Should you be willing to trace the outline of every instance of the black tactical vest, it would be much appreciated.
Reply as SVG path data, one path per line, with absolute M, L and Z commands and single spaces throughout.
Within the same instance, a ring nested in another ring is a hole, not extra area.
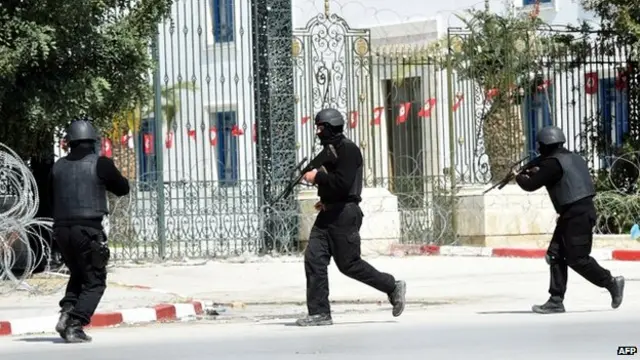
M 94 154 L 89 154 L 82 159 L 74 161 L 70 161 L 65 158 L 58 160 L 54 165 L 52 170 L 53 178 L 54 205 L 53 214 L 54 221 L 93 219 L 101 219 L 104 215 L 108 214 L 106 190 L 104 185 L 97 175 L 97 167 L 98 155 Z
M 590 197 L 595 195 L 595 188 L 586 161 L 578 154 L 571 152 L 562 152 L 549 156 L 555 158 L 561 165 L 563 172 L 562 178 L 555 184 L 547 187 L 548 192 L 555 209 L 558 214 L 563 206 L 568 205 L 585 198 Z
M 332 203 L 345 203 L 356 199 L 361 199 L 361 195 L 363 187 L 363 163 L 356 169 L 356 176 L 353 183 L 351 185 L 348 193 L 336 194 L 334 193 L 328 194 L 326 189 L 318 188 L 318 196 L 320 196 L 323 201 L 328 200 Z M 328 172 L 334 171 L 336 167 L 335 163 L 331 162 L 323 165 Z M 347 143 L 353 143 L 351 140 L 345 137 L 338 146 L 343 146 Z M 328 203 L 324 205 L 330 205 Z

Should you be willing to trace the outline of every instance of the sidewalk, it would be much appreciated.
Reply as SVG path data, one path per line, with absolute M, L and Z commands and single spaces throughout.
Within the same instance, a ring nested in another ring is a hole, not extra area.
M 413 303 L 430 302 L 465 302 L 510 301 L 516 299 L 526 299 L 530 301 L 546 300 L 548 284 L 548 267 L 543 259 L 521 259 L 515 258 L 422 256 L 418 257 L 380 257 L 369 259 L 370 263 L 381 271 L 389 272 L 408 283 L 407 299 Z M 305 283 L 304 266 L 300 258 L 256 258 L 249 262 L 241 263 L 213 261 L 200 266 L 156 266 L 124 268 L 117 268 L 109 275 L 112 281 L 151 287 L 150 291 L 166 291 L 197 299 L 203 299 L 225 304 L 240 302 L 247 304 L 286 304 L 305 303 Z M 363 303 L 386 302 L 386 297 L 375 290 L 342 275 L 332 262 L 329 271 L 331 299 L 338 302 Z M 631 280 L 640 278 L 640 262 L 600 261 L 602 265 L 608 268 L 616 275 L 621 274 L 628 278 L 627 291 L 629 295 L 639 291 Z M 569 295 L 572 299 L 589 298 L 604 292 L 587 282 L 575 273 L 570 272 Z
M 161 321 L 194 319 L 196 315 L 202 314 L 202 304 L 189 302 L 174 295 L 152 292 L 110 284 L 96 313 L 92 319 L 91 326 L 98 327 L 111 326 L 123 324 L 135 324 Z M 0 296 L 0 336 L 52 332 L 57 321 L 59 308 L 58 303 L 64 292 L 64 288 L 53 293 L 39 294 L 33 294 L 23 290 L 15 290 L 9 293 L 5 293 Z M 58 282 L 62 279 L 49 278 L 48 282 L 55 282 L 55 288 L 59 288 Z
M 59 310 L 58 303 L 64 294 L 63 290 L 47 295 L 31 294 L 26 291 L 17 290 L 7 294 L 3 294 L 0 298 L 0 320 L 55 315 Z M 152 306 L 163 303 L 174 303 L 183 300 L 173 295 L 156 293 L 137 289 L 129 289 L 111 285 L 107 290 L 99 307 L 97 312 L 111 312 L 117 310 L 128 308 L 136 308 Z
M 193 318 L 204 311 L 202 307 L 212 302 L 228 309 L 222 316 L 244 316 L 240 313 L 279 313 L 304 311 L 305 295 L 304 265 L 300 258 L 285 257 L 267 258 L 227 261 L 212 261 L 190 266 L 136 265 L 111 269 L 109 275 L 110 284 L 97 312 L 106 313 L 120 312 L 109 321 L 101 321 L 101 326 L 187 318 Z M 415 306 L 447 304 L 429 311 L 437 311 L 441 308 L 460 309 L 471 306 L 484 309 L 488 307 L 529 309 L 531 303 L 545 301 L 548 296 L 548 267 L 543 259 L 476 257 L 421 256 L 417 257 L 378 257 L 367 260 L 379 270 L 392 273 L 396 278 L 408 281 L 407 301 Z M 0 296 L 0 335 L 2 335 L 2 321 L 19 321 L 20 333 L 51 331 L 54 326 L 62 291 L 52 295 L 34 296 L 20 291 Z M 343 275 L 332 264 L 329 269 L 331 298 L 341 312 L 362 311 L 389 306 L 385 295 Z M 597 288 L 571 271 L 566 304 L 568 308 L 607 308 L 610 298 L 606 290 Z M 624 307 L 640 307 L 635 299 L 640 295 L 640 287 L 635 284 L 640 278 L 640 262 L 600 261 L 602 265 L 611 270 L 614 275 L 624 275 L 627 279 Z M 184 303 L 169 308 L 152 308 L 159 304 Z M 189 303 L 193 299 L 199 303 Z

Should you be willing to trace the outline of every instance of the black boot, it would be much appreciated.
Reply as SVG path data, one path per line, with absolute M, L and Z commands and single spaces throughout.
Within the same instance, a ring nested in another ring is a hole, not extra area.
M 393 307 L 392 312 L 392 316 L 396 317 L 400 316 L 404 310 L 406 301 L 405 297 L 406 293 L 406 282 L 401 280 L 395 282 L 395 288 L 393 292 L 388 295 L 389 300 Z
M 70 304 L 65 304 L 60 311 L 60 316 L 57 324 L 56 325 L 55 329 L 63 339 L 66 339 L 66 330 L 69 320 L 69 313 L 73 310 L 73 306 Z
M 543 314 L 564 313 L 565 309 L 562 300 L 558 299 L 554 299 L 552 296 L 547 302 L 541 305 L 534 305 L 531 310 L 535 313 Z
M 300 319 L 296 320 L 296 325 L 304 327 L 313 326 L 324 326 L 333 325 L 332 319 L 330 314 L 318 314 L 316 315 L 310 315 Z
M 612 299 L 611 306 L 613 309 L 617 309 L 621 304 L 623 300 L 625 281 L 624 277 L 620 276 L 613 278 L 612 285 L 607 288 L 611 295 Z
M 65 331 L 65 336 L 66 334 L 65 340 L 69 343 L 82 343 L 91 342 L 92 338 L 85 333 L 81 324 L 78 320 L 73 319 L 69 321 L 69 323 Z

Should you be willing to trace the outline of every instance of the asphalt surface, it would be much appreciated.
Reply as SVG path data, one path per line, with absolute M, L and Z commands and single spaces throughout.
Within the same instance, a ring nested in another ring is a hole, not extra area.
M 139 327 L 93 330 L 89 332 L 95 339 L 91 344 L 65 344 L 52 335 L 0 339 L 0 360 L 46 359 L 51 360 L 85 359 L 98 360 L 152 359 L 157 360 L 219 359 L 276 360 L 299 359 L 450 359 L 524 360 L 533 359 L 617 359 L 617 346 L 640 345 L 640 314 L 636 305 L 611 311 L 600 301 L 592 307 L 580 307 L 559 315 L 541 315 L 529 313 L 523 303 L 518 305 L 468 306 L 453 306 L 407 309 L 401 318 L 392 318 L 388 311 L 334 315 L 335 326 L 304 329 L 292 326 L 292 320 L 273 319 L 258 322 L 224 323 L 217 321 L 202 321 L 193 323 L 161 324 Z

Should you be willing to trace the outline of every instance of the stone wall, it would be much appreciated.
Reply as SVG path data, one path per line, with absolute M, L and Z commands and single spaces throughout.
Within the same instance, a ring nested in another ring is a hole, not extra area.
M 544 188 L 532 193 L 525 192 L 516 185 L 508 185 L 500 190 L 494 190 L 486 194 L 482 193 L 488 186 L 478 187 L 461 187 L 457 194 L 457 229 L 460 244 L 493 247 L 546 248 L 552 236 L 556 221 L 556 213 Z M 640 242 L 632 240 L 629 235 L 596 235 L 594 237 L 594 247 L 622 249 L 640 248 Z

